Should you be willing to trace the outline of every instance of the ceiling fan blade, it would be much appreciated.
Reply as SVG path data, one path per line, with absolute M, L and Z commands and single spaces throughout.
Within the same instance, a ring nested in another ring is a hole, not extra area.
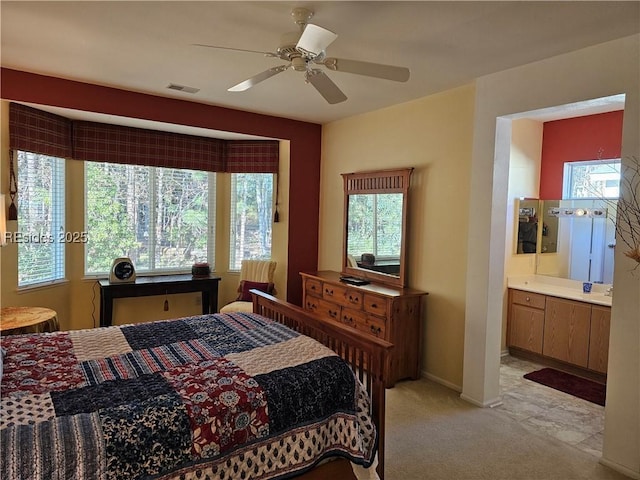
M 330 104 L 336 104 L 347 100 L 346 96 L 324 72 L 316 69 L 307 72 L 306 78 L 326 100 Z
M 338 35 L 322 27 L 312 24 L 307 24 L 298 41 L 296 49 L 304 53 L 316 56 L 322 52 L 336 39 Z
M 203 44 L 199 44 L 195 43 L 197 44 L 190 44 L 193 46 L 205 47 L 209 48 L 220 49 L 235 51 L 245 52 L 252 53 L 256 53 L 261 54 L 267 56 L 276 56 L 276 54 L 271 52 L 266 52 L 251 50 L 243 49 L 228 47 L 211 45 Z
M 252 77 L 236 85 L 229 88 L 228 91 L 235 92 L 244 91 L 269 78 L 288 69 L 290 65 L 281 65 L 276 67 L 271 68 Z
M 350 73 L 374 77 L 401 82 L 406 82 L 410 76 L 409 68 L 366 62 L 334 58 L 326 58 L 321 62 L 330 70 Z

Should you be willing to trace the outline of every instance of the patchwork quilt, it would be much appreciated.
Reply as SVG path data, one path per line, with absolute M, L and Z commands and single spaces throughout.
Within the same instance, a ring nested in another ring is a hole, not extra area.
M 324 345 L 259 315 L 237 313 L 204 315 L 165 321 L 64 332 L 2 337 L 2 346 L 6 351 L 0 401 L 0 478 L 17 480 L 44 479 L 267 479 L 288 478 L 309 469 L 326 457 L 342 456 L 363 467 L 371 466 L 376 448 L 376 430 L 369 413 L 369 399 L 348 365 Z

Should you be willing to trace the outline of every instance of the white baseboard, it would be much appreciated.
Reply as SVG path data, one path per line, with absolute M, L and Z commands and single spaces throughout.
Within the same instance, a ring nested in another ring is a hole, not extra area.
M 462 392 L 462 387 L 458 385 L 452 383 L 425 371 L 422 371 L 422 377 L 432 381 L 436 383 L 440 384 L 457 392 Z
M 484 402 L 481 402 L 462 393 L 460 396 L 460 398 L 476 406 L 483 408 L 493 408 L 502 405 L 502 401 L 500 397 L 495 398 Z
M 452 383 L 425 371 L 422 371 L 422 377 L 451 389 L 459 393 L 460 393 L 460 398 L 476 406 L 483 408 L 492 408 L 497 406 L 502 405 L 502 401 L 500 397 L 491 400 L 483 403 L 476 400 L 461 393 L 463 388 L 459 385 L 457 385 Z
M 640 471 L 634 471 L 624 466 L 612 461 L 608 460 L 603 457 L 599 458 L 599 463 L 600 463 L 606 466 L 635 480 L 640 480 Z

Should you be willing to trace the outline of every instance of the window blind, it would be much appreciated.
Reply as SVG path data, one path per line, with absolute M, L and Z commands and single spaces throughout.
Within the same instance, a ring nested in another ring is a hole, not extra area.
M 229 269 L 233 271 L 239 271 L 242 259 L 269 259 L 271 255 L 272 226 L 273 186 L 274 175 L 270 174 L 236 173 L 231 175 L 230 224 L 231 224 L 230 239 Z
M 123 256 L 130 257 L 139 273 L 187 272 L 193 263 L 207 261 L 212 265 L 214 260 L 215 192 L 215 173 L 207 172 L 99 162 L 85 162 L 85 199 L 86 217 L 85 222 L 88 240 L 85 246 L 85 273 L 89 275 L 108 273 L 113 258 Z
M 65 275 L 65 244 L 74 241 L 71 234 L 65 230 L 65 166 L 64 159 L 30 152 L 17 151 L 17 172 L 20 189 L 18 197 L 18 231 L 14 240 L 18 245 L 18 286 L 20 287 L 63 279 Z

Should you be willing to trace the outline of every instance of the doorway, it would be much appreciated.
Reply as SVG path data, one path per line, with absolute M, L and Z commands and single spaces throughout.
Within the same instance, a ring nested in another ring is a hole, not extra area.
M 508 165 L 509 171 L 506 203 L 505 260 L 504 276 L 505 294 L 502 313 L 502 337 L 499 380 L 501 404 L 497 407 L 520 422 L 526 427 L 542 432 L 572 445 L 597 457 L 601 457 L 604 432 L 604 408 L 543 386 L 522 378 L 525 373 L 542 368 L 540 364 L 509 356 L 506 339 L 506 285 L 508 275 L 538 274 L 538 255 L 528 255 L 526 259 L 514 259 L 513 249 L 515 232 L 514 219 L 515 197 L 539 198 L 542 179 L 540 174 L 543 126 L 544 122 L 609 112 L 624 109 L 625 95 L 616 95 L 590 101 L 525 112 L 498 118 L 496 125 L 496 156 L 501 154 L 509 157 L 502 160 Z M 605 242 L 606 226 L 586 221 L 576 226 L 581 229 L 590 228 L 589 238 L 593 238 L 590 231 L 594 229 L 601 243 Z M 577 242 L 573 254 L 586 247 L 585 242 Z M 603 256 L 593 256 L 589 253 L 588 258 L 603 264 Z

